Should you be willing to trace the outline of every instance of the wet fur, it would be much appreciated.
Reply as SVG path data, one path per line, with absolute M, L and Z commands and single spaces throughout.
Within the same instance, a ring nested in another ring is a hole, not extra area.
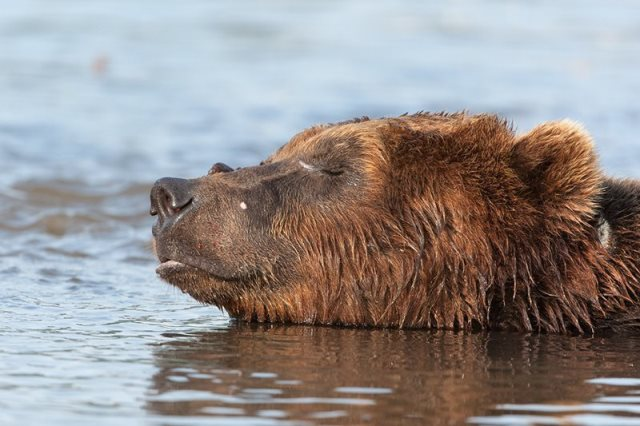
M 609 179 L 600 171 L 591 139 L 581 127 L 569 121 L 542 124 L 526 134 L 517 136 L 506 122 L 492 115 L 418 114 L 374 121 L 363 118 L 348 122 L 314 127 L 300 133 L 263 163 L 267 166 L 319 156 L 331 164 L 348 159 L 355 173 L 341 181 L 345 188 L 313 186 L 320 194 L 314 202 L 295 202 L 303 197 L 297 190 L 278 187 L 279 208 L 250 222 L 273 241 L 259 247 L 238 237 L 235 246 L 248 273 L 237 279 L 224 279 L 198 268 L 164 278 L 199 300 L 226 309 L 232 316 L 252 321 L 416 328 L 505 329 L 528 331 L 592 333 L 600 329 L 626 330 L 639 328 L 640 187 L 636 182 Z M 178 241 L 190 232 L 207 243 L 207 228 L 196 222 L 157 244 L 174 246 L 172 253 L 188 254 L 192 244 Z M 219 182 L 212 179 L 201 182 L 200 187 L 214 186 L 220 196 Z M 293 183 L 305 185 L 306 180 L 286 181 L 290 188 Z

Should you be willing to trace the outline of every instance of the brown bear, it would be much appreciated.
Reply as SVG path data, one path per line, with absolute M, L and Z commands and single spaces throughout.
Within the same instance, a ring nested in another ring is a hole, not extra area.
M 640 186 L 635 182 L 607 178 L 599 167 L 590 136 L 577 123 L 562 121 L 543 124 L 518 137 L 507 122 L 493 115 L 443 114 L 418 114 L 371 120 L 365 117 L 335 124 L 314 126 L 298 134 L 258 166 L 234 169 L 217 162 L 205 177 L 194 179 L 163 178 L 156 182 L 151 192 L 151 214 L 159 217 L 153 229 L 159 276 L 199 301 L 225 309 L 233 317 L 251 321 L 410 328 L 505 329 L 528 331 L 592 333 L 600 329 L 632 329 L 640 326 Z

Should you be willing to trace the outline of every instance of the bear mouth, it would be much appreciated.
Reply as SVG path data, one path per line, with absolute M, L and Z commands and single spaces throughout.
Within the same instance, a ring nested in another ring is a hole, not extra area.
M 159 264 L 156 269 L 156 274 L 162 279 L 171 283 L 174 281 L 177 276 L 190 273 L 199 271 L 202 272 L 207 272 L 199 268 L 195 267 L 183 262 L 167 258 L 161 258 Z
M 156 269 L 156 273 L 161 276 L 165 273 L 171 271 L 176 271 L 182 268 L 188 267 L 188 265 L 178 261 L 168 259 L 166 260 L 162 260 L 158 267 Z
M 212 268 L 203 261 L 196 258 L 189 258 L 177 260 L 169 258 L 163 257 L 159 258 L 160 262 L 156 269 L 156 274 L 162 279 L 171 283 L 180 275 L 198 273 L 196 274 L 202 275 L 203 274 L 218 281 L 225 282 L 233 282 L 240 281 L 240 279 L 236 277 L 231 277 L 223 276 L 211 270 Z

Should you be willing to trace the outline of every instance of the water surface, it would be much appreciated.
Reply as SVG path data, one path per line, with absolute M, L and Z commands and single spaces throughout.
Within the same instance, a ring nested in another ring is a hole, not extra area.
M 640 78 L 640 6 L 634 1 L 503 2 L 321 1 L 161 1 L 0 0 L 0 417 L 2 425 L 370 424 L 640 424 L 640 341 L 630 337 L 581 337 L 296 327 L 264 327 L 232 322 L 222 311 L 196 303 L 156 278 L 150 247 L 149 188 L 158 176 L 199 176 L 218 160 L 237 167 L 258 162 L 299 130 L 313 124 L 364 115 L 385 116 L 421 110 L 461 110 L 498 112 L 513 120 L 521 132 L 541 121 L 569 117 L 583 122 L 595 138 L 603 166 L 614 175 L 640 176 Z

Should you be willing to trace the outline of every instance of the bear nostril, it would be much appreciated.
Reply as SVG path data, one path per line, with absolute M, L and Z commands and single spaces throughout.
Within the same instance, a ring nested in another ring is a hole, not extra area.
M 193 198 L 191 190 L 192 185 L 188 180 L 173 178 L 164 178 L 157 181 L 151 191 L 151 202 L 150 215 L 160 215 L 161 219 L 173 217 L 187 208 L 192 204 Z
M 160 200 L 162 208 L 162 211 L 164 211 L 166 216 L 173 216 L 177 214 L 183 210 L 190 205 L 193 199 L 191 198 L 187 198 L 179 199 L 176 194 L 171 193 L 165 189 L 162 189 L 161 192 Z
M 161 191 L 160 201 L 161 210 L 167 218 L 175 215 L 179 213 L 190 205 L 193 199 L 192 197 L 182 198 L 179 197 L 179 194 L 172 193 L 163 188 Z

